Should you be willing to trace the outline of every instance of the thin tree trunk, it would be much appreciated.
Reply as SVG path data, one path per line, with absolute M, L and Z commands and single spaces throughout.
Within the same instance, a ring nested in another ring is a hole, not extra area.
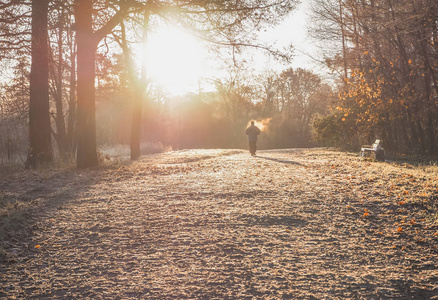
M 76 60 L 75 43 L 73 40 L 72 43 L 70 53 L 71 64 L 70 79 L 70 91 L 68 108 L 67 131 L 67 137 L 66 135 L 67 144 L 70 154 L 75 153 L 75 134 L 74 136 L 75 131 L 76 111 Z
M 348 75 L 347 68 L 346 47 L 345 40 L 344 20 L 343 15 L 343 7 L 342 0 L 339 0 L 340 21 L 340 22 L 342 38 L 342 43 L 343 59 L 344 75 L 344 79 L 347 79 Z
M 429 141 L 429 152 L 428 154 L 436 157 L 438 154 L 438 147 L 437 142 L 438 144 L 437 137 L 437 132 L 435 128 L 434 120 L 436 121 L 437 116 L 431 111 L 429 111 L 427 128 Z
M 133 106 L 133 114 L 131 132 L 131 140 L 130 144 L 131 156 L 131 160 L 135 160 L 139 158 L 141 154 L 140 151 L 140 145 L 141 125 L 142 121 L 143 101 L 144 101 L 147 83 L 146 62 L 146 58 L 144 58 L 142 65 L 140 79 L 138 84 L 134 84 L 136 88 L 135 89 L 134 101 Z M 146 54 L 147 44 L 147 38 L 149 26 L 149 14 L 147 11 L 144 13 L 143 34 L 143 50 Z
M 63 34 L 64 14 L 65 13 L 61 12 L 61 16 L 59 22 L 58 49 L 58 60 L 56 82 L 56 91 L 55 95 L 56 111 L 56 120 L 57 138 L 59 151 L 62 158 L 65 158 L 67 154 L 67 150 L 66 133 L 64 116 L 63 107 L 63 99 L 62 94 L 63 84 L 62 86 L 63 78 L 63 64 L 62 49 L 63 45 L 62 38 Z

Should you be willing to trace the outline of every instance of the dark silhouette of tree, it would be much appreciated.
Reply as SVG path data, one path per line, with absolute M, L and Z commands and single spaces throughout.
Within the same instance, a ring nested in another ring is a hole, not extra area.
M 48 0 L 32 0 L 32 46 L 31 54 L 32 58 L 30 80 L 29 126 L 29 152 L 26 164 L 30 167 L 35 168 L 41 164 L 53 161 L 51 141 L 51 129 L 49 111 L 49 91 L 48 78 L 49 74 L 48 53 L 48 35 L 47 31 L 48 15 Z
M 71 2 L 55 0 L 48 2 L 48 13 L 47 22 L 48 37 L 49 89 L 49 107 L 54 125 L 52 133 L 57 143 L 62 158 L 66 157 L 66 152 L 72 153 L 74 134 L 73 130 L 75 118 L 75 54 L 73 33 L 71 27 L 72 12 Z M 18 66 L 21 70 L 30 69 L 30 59 L 26 61 L 22 58 L 31 56 L 31 41 L 32 1 L 1 1 L 0 6 L 0 50 L 0 63 L 4 60 L 6 64 L 16 66 L 14 72 L 18 72 Z M 19 83 L 22 87 L 18 90 L 18 79 L 23 78 L 22 73 L 14 73 L 14 77 L 5 84 L 5 89 L 9 90 L 8 97 L 8 103 L 18 105 L 8 106 L 18 108 L 19 102 L 21 107 L 26 109 L 25 117 L 29 118 L 29 77 Z M 65 76 L 71 74 L 69 87 L 68 89 Z M 64 119 L 68 116 L 68 122 Z M 70 101 L 66 101 L 67 96 Z M 67 129 L 65 123 L 68 123 Z
M 77 0 L 75 3 L 75 9 L 77 49 L 77 122 L 76 126 L 77 134 L 77 167 L 80 168 L 98 166 L 96 139 L 95 92 L 95 56 L 98 44 L 116 25 L 120 23 L 127 12 L 127 7 L 121 7 L 105 24 L 95 31 L 93 29 L 93 0 Z

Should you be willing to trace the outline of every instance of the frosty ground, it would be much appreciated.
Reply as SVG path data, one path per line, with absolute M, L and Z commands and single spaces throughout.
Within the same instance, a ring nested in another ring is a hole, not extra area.
M 438 299 L 438 228 L 434 209 L 438 196 L 437 168 L 402 163 L 361 161 L 357 155 L 319 149 L 289 149 L 282 150 L 258 151 L 256 158 L 241 150 L 182 150 L 146 156 L 133 163 L 118 161 L 93 170 L 44 170 L 39 172 L 21 171 L 4 174 L 0 186 L 2 206 L 2 260 L 0 266 L 0 298 L 21 299 L 360 299 Z M 7 226 L 13 221 L 22 220 L 17 226 Z

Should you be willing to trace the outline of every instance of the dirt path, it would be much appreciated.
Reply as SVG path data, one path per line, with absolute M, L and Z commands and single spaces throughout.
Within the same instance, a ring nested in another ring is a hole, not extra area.
M 75 171 L 40 178 L 25 190 L 17 177 L 8 179 L 9 189 L 15 187 L 40 202 L 33 233 L 23 241 L 12 240 L 8 245 L 10 261 L 1 265 L 0 297 L 24 299 L 319 299 L 438 299 L 438 227 L 426 218 L 426 211 L 420 206 L 404 204 L 375 178 L 379 176 L 384 164 L 359 162 L 357 157 L 315 150 L 260 151 L 257 157 L 251 157 L 247 152 L 226 150 L 190 150 L 149 156 L 134 164 L 89 171 Z M 387 172 L 385 176 L 395 176 L 395 169 Z

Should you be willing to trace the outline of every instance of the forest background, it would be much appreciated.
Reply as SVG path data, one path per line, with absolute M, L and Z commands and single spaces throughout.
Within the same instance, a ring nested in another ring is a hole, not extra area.
M 131 159 L 150 151 L 162 151 L 167 148 L 246 148 L 244 132 L 249 120 L 255 119 L 263 129 L 259 148 L 281 148 L 321 146 L 332 146 L 358 151 L 361 144 L 368 144 L 380 137 L 387 152 L 436 158 L 438 154 L 438 4 L 432 0 L 343 0 L 311 0 L 308 33 L 320 50 L 317 60 L 323 69 L 311 70 L 290 67 L 293 49 L 279 50 L 258 42 L 254 34 L 265 26 L 273 26 L 296 8 L 297 1 L 272 0 L 262 7 L 259 1 L 237 1 L 235 7 L 227 1 L 205 1 L 201 4 L 182 1 L 0 1 L 0 62 L 4 73 L 13 72 L 12 76 L 3 78 L 0 88 L 0 164 L 22 163 L 34 167 L 57 158 L 67 161 L 76 156 L 79 168 L 97 165 L 97 148 L 102 153 L 109 149 L 125 149 L 130 144 Z M 201 88 L 196 92 L 177 95 L 167 93 L 147 79 L 147 66 L 136 65 L 133 49 L 147 43 L 147 32 L 155 30 L 165 23 L 171 23 L 186 29 L 208 42 L 214 57 L 223 63 L 225 74 L 201 80 L 209 81 L 213 88 L 207 91 Z M 93 87 L 81 90 L 80 48 L 91 31 L 96 36 L 94 57 L 95 75 Z M 255 73 L 247 56 L 247 50 L 255 48 L 282 61 L 284 68 Z M 39 96 L 39 102 L 32 99 L 32 88 L 38 80 L 47 82 L 47 96 Z M 95 105 L 91 114 L 83 108 Z M 91 93 L 96 99 L 83 101 Z

